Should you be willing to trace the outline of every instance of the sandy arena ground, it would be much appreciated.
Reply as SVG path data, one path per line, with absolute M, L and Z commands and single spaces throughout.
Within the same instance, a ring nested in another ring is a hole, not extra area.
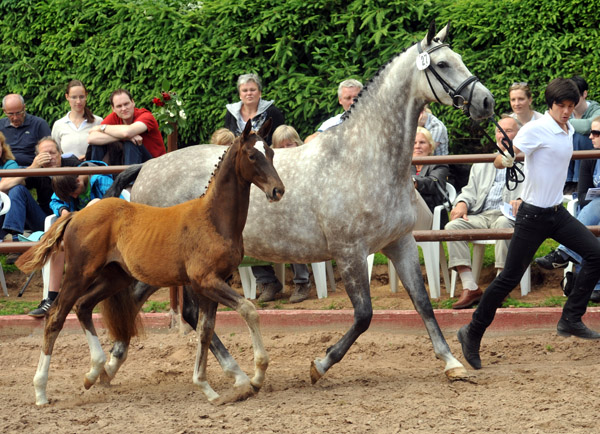
M 483 433 L 597 433 L 600 347 L 597 342 L 561 338 L 552 330 L 527 334 L 507 333 L 486 335 L 482 349 L 483 370 L 475 372 L 469 368 L 470 380 L 451 383 L 443 376 L 443 363 L 435 359 L 430 342 L 424 330 L 417 333 L 373 327 L 359 338 L 342 361 L 336 365 L 315 385 L 310 385 L 309 366 L 314 358 L 323 356 L 327 348 L 338 340 L 346 330 L 334 326 L 326 330 L 265 328 L 263 334 L 271 360 L 264 387 L 256 396 L 241 402 L 219 406 L 211 405 L 192 382 L 193 364 L 196 346 L 196 333 L 181 335 L 178 331 L 147 329 L 145 337 L 134 339 L 126 362 L 110 387 L 96 385 L 87 391 L 83 388 L 83 375 L 89 368 L 89 352 L 85 338 L 79 330 L 64 331 L 58 338 L 52 362 L 48 387 L 49 406 L 35 407 L 32 381 L 39 357 L 42 337 L 38 330 L 30 334 L 0 334 L 0 432 L 55 433 L 194 433 L 212 430 L 225 433 Z M 245 372 L 252 373 L 252 351 L 248 332 L 242 328 L 222 329 L 217 323 L 217 331 Z M 207 377 L 215 390 L 222 393 L 232 386 L 211 355 Z M 373 285 L 374 304 L 396 298 L 396 304 L 404 304 L 404 295 L 388 296 L 389 284 Z M 341 303 L 345 296 L 339 290 L 326 300 L 312 299 L 293 307 L 313 310 L 315 303 Z M 452 352 L 464 363 L 454 330 L 444 330 Z M 106 352 L 110 347 L 109 336 L 102 330 L 100 336 Z

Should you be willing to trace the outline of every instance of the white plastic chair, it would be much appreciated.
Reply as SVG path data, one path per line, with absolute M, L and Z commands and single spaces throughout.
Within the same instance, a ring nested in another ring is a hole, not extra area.
M 9 211 L 11 206 L 11 202 L 9 197 L 5 192 L 0 192 L 0 199 L 2 203 L 2 208 L 0 211 L 0 215 L 4 215 Z M 7 298 L 9 296 L 5 279 L 3 269 L 0 265 L 0 284 L 2 288 L 4 294 Z
M 327 289 L 328 281 L 332 291 L 335 291 L 335 280 L 331 261 L 325 261 L 327 262 L 311 263 L 312 270 L 318 297 L 320 299 L 327 297 Z M 250 264 L 246 264 L 242 263 L 238 268 L 243 289 L 245 297 L 249 299 L 256 299 L 256 279 L 252 272 Z M 285 262 L 278 264 L 273 264 L 276 276 L 281 283 L 285 286 Z M 374 258 L 374 254 L 370 254 L 367 258 L 369 282 L 371 278 Z
M 567 210 L 571 215 L 575 217 L 577 216 L 578 208 L 578 200 L 576 197 L 575 199 L 571 199 L 567 204 Z M 572 272 L 573 270 L 574 265 L 572 261 L 569 261 L 567 266 L 564 271 L 564 277 L 566 277 L 567 272 Z
M 441 296 L 440 282 L 440 267 L 441 267 L 445 285 L 448 289 L 450 279 L 445 254 L 442 243 L 438 241 L 431 241 L 427 242 L 418 242 L 417 245 L 422 249 L 431 298 L 438 298 Z M 447 212 L 443 205 L 439 205 L 434 208 L 433 217 L 432 230 L 441 230 L 441 221 L 442 212 Z M 390 285 L 392 292 L 396 293 L 398 290 L 398 279 L 396 271 L 392 263 L 388 261 Z M 450 203 L 453 203 L 456 197 L 456 191 L 453 185 L 447 182 L 446 189 Z M 442 256 L 444 260 L 439 260 Z
M 473 248 L 472 271 L 474 280 L 478 283 L 483 265 L 483 261 L 485 250 L 485 246 L 490 244 L 495 245 L 496 240 L 476 240 L 471 241 Z M 531 290 L 531 266 L 528 266 L 520 281 L 521 295 L 524 296 L 528 294 Z M 451 281 L 451 286 L 450 297 L 454 297 L 457 278 L 458 274 L 456 270 L 452 270 Z

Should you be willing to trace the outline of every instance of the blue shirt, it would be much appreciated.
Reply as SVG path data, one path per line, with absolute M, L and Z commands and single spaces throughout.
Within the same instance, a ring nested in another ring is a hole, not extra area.
M 4 134 L 7 144 L 9 144 L 12 151 L 18 164 L 23 167 L 29 167 L 35 158 L 35 147 L 40 139 L 47 136 L 51 136 L 51 131 L 47 122 L 43 119 L 26 113 L 25 119 L 22 125 L 16 128 L 10 124 L 10 120 L 7 117 L 0 119 L 0 131 Z

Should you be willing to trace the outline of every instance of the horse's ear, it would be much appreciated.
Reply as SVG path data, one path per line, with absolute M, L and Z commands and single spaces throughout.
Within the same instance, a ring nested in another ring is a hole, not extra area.
M 264 139 L 268 136 L 271 131 L 272 123 L 272 118 L 269 117 L 263 124 L 259 130 L 258 133 L 259 136 Z
M 436 38 L 440 40 L 440 42 L 444 42 L 449 36 L 451 27 L 451 23 L 449 21 L 446 26 L 436 35 Z
M 431 42 L 435 36 L 436 28 L 435 24 L 435 20 L 431 20 L 426 38 L 426 44 L 428 47 L 431 43 Z
M 249 136 L 252 129 L 252 124 L 251 119 L 249 119 L 242 133 L 242 139 L 245 141 L 248 137 Z

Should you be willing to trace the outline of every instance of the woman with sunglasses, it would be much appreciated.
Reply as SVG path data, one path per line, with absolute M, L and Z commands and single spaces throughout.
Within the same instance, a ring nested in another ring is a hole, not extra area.
M 542 117 L 542 114 L 532 109 L 532 94 L 527 82 L 514 82 L 509 89 L 509 98 L 511 107 L 514 112 L 509 115 L 518 121 L 520 127 L 532 120 L 538 119 Z
M 590 200 L 586 200 L 587 193 L 590 188 L 600 188 L 600 160 L 587 159 L 582 161 L 579 174 L 578 191 L 578 204 L 580 210 L 576 219 L 587 226 L 600 225 L 600 196 Z M 546 269 L 566 268 L 570 260 L 576 264 L 575 268 L 578 273 L 582 259 L 580 255 L 564 246 L 560 245 L 556 250 L 543 257 L 534 259 L 538 265 Z M 589 136 L 595 149 L 600 149 L 600 116 L 593 119 L 591 125 L 591 131 Z M 600 282 L 598 282 L 595 287 L 590 299 L 591 302 L 600 303 Z M 570 282 L 566 282 L 565 287 L 570 286 Z M 569 277 L 573 279 L 574 275 Z

